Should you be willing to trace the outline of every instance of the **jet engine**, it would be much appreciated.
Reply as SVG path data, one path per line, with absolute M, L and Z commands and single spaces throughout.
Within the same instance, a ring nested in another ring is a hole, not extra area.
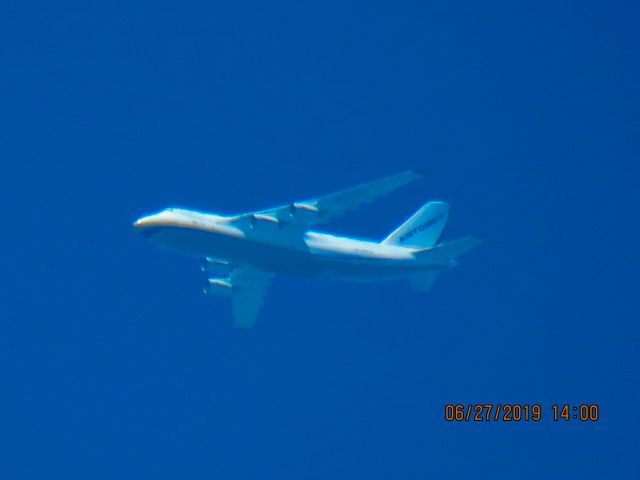
M 203 289 L 203 293 L 207 295 L 227 296 L 231 294 L 233 289 L 231 282 L 228 279 L 210 278 L 204 286 Z
M 289 206 L 288 210 L 288 214 L 289 218 L 296 218 L 302 221 L 310 221 L 315 219 L 321 214 L 318 208 L 315 204 L 309 203 L 294 203 Z
M 201 269 L 203 272 L 211 275 L 224 276 L 228 276 L 231 270 L 231 266 L 227 262 L 211 258 L 207 258 L 202 262 Z

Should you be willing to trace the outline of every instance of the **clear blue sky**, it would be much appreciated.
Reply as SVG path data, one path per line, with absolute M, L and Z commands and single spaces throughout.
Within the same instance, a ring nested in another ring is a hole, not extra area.
M 640 5 L 636 2 L 261 2 L 92 3 L 10 2 L 0 6 L 0 176 L 2 271 L 0 283 L 0 478 L 59 478 L 322 479 L 331 478 L 639 478 L 638 188 L 640 143 Z M 412 292 L 402 283 L 363 285 L 281 278 L 275 282 L 254 332 L 234 331 L 227 301 L 203 297 L 198 262 L 153 249 L 130 229 L 136 216 L 170 205 L 233 213 L 309 197 L 410 168 L 425 170 L 425 181 L 332 224 L 330 231 L 379 239 L 427 200 L 447 200 L 453 205 L 445 239 L 480 233 L 489 241 L 441 279 L 429 296 Z M 445 423 L 445 403 L 541 403 L 546 417 L 539 423 Z M 551 404 L 599 403 L 602 417 L 597 424 L 555 423 L 550 418 Z

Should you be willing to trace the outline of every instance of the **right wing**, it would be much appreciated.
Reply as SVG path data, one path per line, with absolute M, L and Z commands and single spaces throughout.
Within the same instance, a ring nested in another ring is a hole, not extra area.
M 347 211 L 356 209 L 365 204 L 390 193 L 403 186 L 420 178 L 420 174 L 411 171 L 407 171 L 402 173 L 380 179 L 341 191 L 308 200 L 250 213 L 239 215 L 231 219 L 232 223 L 254 229 L 259 223 L 266 222 L 276 225 L 280 228 L 291 226 L 307 228 L 318 224 L 325 223 L 343 214 Z

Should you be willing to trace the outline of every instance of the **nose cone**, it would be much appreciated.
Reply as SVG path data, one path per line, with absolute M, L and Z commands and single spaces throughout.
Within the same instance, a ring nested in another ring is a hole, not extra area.
M 134 229 L 139 230 L 140 230 L 148 226 L 149 226 L 150 222 L 149 220 L 149 216 L 143 216 L 136 220 L 133 224 Z
M 164 225 L 162 212 L 157 214 L 143 216 L 136 220 L 133 224 L 133 228 L 138 231 L 144 231 L 148 230 L 152 227 L 156 227 Z
M 170 209 L 167 209 L 162 211 L 140 217 L 133 224 L 133 229 L 139 232 L 146 236 L 151 236 L 167 227 L 182 227 L 183 223 L 179 217 Z

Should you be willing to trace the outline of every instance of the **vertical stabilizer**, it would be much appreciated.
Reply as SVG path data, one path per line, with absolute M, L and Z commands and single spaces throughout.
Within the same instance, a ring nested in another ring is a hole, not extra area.
M 401 246 L 411 248 L 418 248 L 422 249 L 432 247 L 437 244 L 440 238 L 448 217 L 449 205 L 444 202 L 429 202 L 420 209 L 386 238 L 382 242 L 382 244 Z

